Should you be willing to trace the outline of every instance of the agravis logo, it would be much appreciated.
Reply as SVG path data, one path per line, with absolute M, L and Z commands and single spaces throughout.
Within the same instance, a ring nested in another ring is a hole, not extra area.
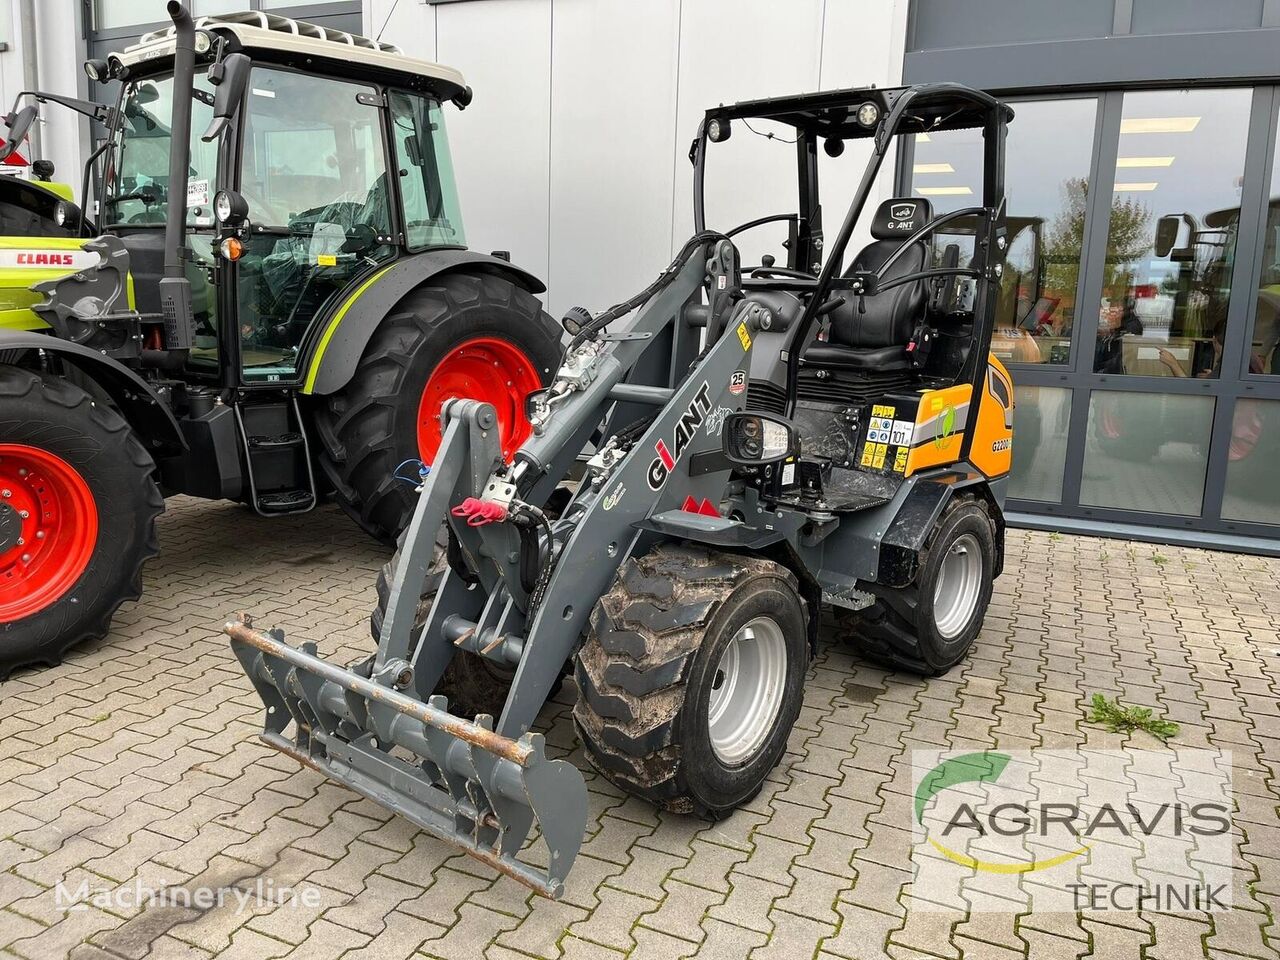
M 1232 814 L 1230 754 L 1210 750 L 1008 751 L 950 752 L 913 750 L 913 787 L 910 811 L 914 836 L 912 859 L 917 868 L 916 897 L 941 909 L 973 909 L 969 883 L 978 883 L 983 893 L 1006 904 L 1033 896 L 1032 910 L 1209 910 L 1229 908 Z

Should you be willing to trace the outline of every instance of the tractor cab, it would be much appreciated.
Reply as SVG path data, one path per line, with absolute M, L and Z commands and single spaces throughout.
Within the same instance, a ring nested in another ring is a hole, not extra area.
M 744 249 L 751 249 L 742 234 L 779 222 L 787 225 L 780 251 L 785 267 L 770 252 L 743 269 L 743 294 L 769 311 L 768 349 L 755 349 L 747 379 L 748 408 L 791 420 L 799 432 L 800 459 L 777 480 L 797 502 L 819 499 L 835 508 L 871 507 L 893 496 L 905 478 L 933 466 L 966 458 L 987 477 L 1001 477 L 1009 471 L 1012 384 L 1000 361 L 989 354 L 1009 235 L 1002 176 L 1005 130 L 1013 110 L 984 93 L 952 84 L 933 84 L 909 88 L 849 90 L 745 102 L 709 109 L 691 153 L 695 166 L 695 219 L 699 229 L 720 229 Z M 893 196 L 871 203 L 880 167 L 899 139 L 962 128 L 982 129 L 985 166 L 978 203 L 937 216 L 923 197 Z M 751 144 L 778 141 L 794 145 L 798 190 L 796 213 L 753 218 L 739 225 L 707 222 L 707 198 L 716 191 L 706 177 L 717 168 L 716 148 L 738 131 Z M 819 160 L 833 183 L 853 186 L 837 199 L 848 212 L 834 237 L 824 235 Z M 981 409 L 992 421 L 977 433 L 964 427 Z M 993 402 L 979 405 L 978 394 L 990 392 Z
M 185 364 L 191 374 L 229 385 L 294 382 L 306 374 L 300 364 L 316 319 L 359 279 L 370 276 L 405 251 L 465 246 L 441 103 L 471 96 L 455 70 L 402 57 L 394 46 L 263 13 L 246 13 L 197 20 L 190 81 L 178 75 L 174 64 L 175 29 L 160 30 L 90 69 L 122 84 L 102 168 L 102 230 L 120 238 L 130 257 L 140 315 L 159 318 L 171 208 L 181 214 L 194 329 Z M 174 151 L 174 95 L 190 102 L 190 123 Z M 148 346 L 165 349 L 164 328 L 154 323 L 143 330 Z M 170 167 L 172 154 L 185 151 L 189 159 L 175 181 Z

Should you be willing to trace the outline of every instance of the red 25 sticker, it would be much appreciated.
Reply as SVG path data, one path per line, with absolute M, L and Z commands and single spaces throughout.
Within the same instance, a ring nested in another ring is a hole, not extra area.
M 740 395 L 746 389 L 747 373 L 743 370 L 736 370 L 731 376 L 729 383 L 729 392 L 733 395 Z

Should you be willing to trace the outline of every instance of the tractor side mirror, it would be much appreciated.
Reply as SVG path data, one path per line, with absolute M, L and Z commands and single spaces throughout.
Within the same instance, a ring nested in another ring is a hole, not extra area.
M 212 64 L 208 72 L 209 81 L 215 88 L 213 118 L 201 138 L 203 142 L 209 142 L 220 136 L 233 119 L 241 104 L 251 68 L 250 58 L 244 54 L 232 53 L 219 63 Z
M 1181 224 L 1181 216 L 1171 214 L 1159 217 L 1156 226 L 1154 244 L 1154 252 L 1156 257 L 1165 258 L 1170 255 L 1176 244 Z
M 726 417 L 722 434 L 724 455 L 734 464 L 744 466 L 757 466 L 779 462 L 799 455 L 800 449 L 799 437 L 794 425 L 786 419 L 766 414 L 752 412 L 748 413 L 733 413 Z
M 3 145 L 0 145 L 0 160 L 5 159 L 22 144 L 36 118 L 38 111 L 36 105 L 28 105 L 15 113 L 11 113 L 5 117 L 4 121 L 9 128 L 9 132 Z

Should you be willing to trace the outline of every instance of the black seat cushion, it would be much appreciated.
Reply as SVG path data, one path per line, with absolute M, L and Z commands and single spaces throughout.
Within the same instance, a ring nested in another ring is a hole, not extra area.
M 803 356 L 807 363 L 862 369 L 909 369 L 910 363 L 905 349 L 924 315 L 928 294 L 927 281 L 922 280 L 900 285 L 876 294 L 860 298 L 846 293 L 846 302 L 830 312 L 829 342 L 814 342 Z M 893 198 L 882 203 L 872 224 L 873 241 L 856 256 L 845 275 L 858 271 L 878 271 L 901 244 L 901 239 L 924 224 L 933 215 L 929 203 L 920 199 Z M 916 242 L 903 252 L 881 279 L 881 283 L 927 269 L 930 251 L 924 242 Z

